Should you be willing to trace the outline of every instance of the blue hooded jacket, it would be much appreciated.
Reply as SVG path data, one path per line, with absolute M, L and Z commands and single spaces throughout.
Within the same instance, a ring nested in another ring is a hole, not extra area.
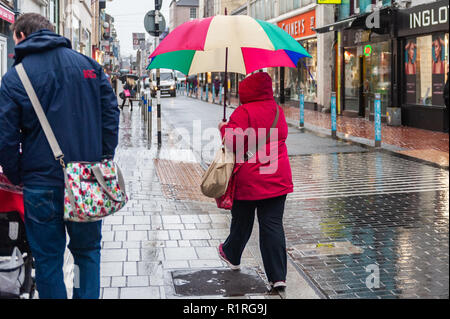
M 65 162 L 78 161 L 99 161 L 104 157 L 112 157 L 118 142 L 119 109 L 116 97 L 100 65 L 94 60 L 71 49 L 71 44 L 69 40 L 48 30 L 41 30 L 28 36 L 15 47 L 15 65 L 22 62 L 63 153 Z M 14 67 L 3 76 L 0 91 L 0 165 L 8 178 L 15 184 L 22 183 L 26 186 L 64 186 L 64 180 L 61 165 L 54 157 L 31 103 Z

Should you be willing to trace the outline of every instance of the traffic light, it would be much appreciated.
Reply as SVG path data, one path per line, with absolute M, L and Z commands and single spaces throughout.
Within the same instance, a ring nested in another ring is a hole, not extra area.
M 162 0 L 155 0 L 155 10 L 160 10 L 162 5 Z

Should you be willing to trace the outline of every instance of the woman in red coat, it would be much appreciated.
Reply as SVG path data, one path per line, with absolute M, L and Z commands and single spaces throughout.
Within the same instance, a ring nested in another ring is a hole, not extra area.
M 282 220 L 286 196 L 293 191 L 292 175 L 285 141 L 288 133 L 288 128 L 283 111 L 276 103 L 273 97 L 272 81 L 269 75 L 263 72 L 258 72 L 244 79 L 239 86 L 240 101 L 242 105 L 237 108 L 230 117 L 228 122 L 219 124 L 220 133 L 225 139 L 225 145 L 236 153 L 236 185 L 235 198 L 232 209 L 232 217 L 230 234 L 224 243 L 219 246 L 219 255 L 234 271 L 239 268 L 242 253 L 251 235 L 256 209 L 260 228 L 260 247 L 267 278 L 275 289 L 283 290 L 286 285 L 287 262 L 285 238 Z M 256 150 L 254 141 L 260 141 L 254 156 L 247 154 L 250 144 L 250 150 Z M 267 140 L 267 135 L 276 117 L 278 107 L 279 117 Z

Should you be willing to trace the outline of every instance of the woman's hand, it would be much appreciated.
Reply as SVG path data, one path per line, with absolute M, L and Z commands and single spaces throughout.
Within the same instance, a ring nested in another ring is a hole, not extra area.
M 223 126 L 228 124 L 228 122 L 221 121 L 218 125 L 218 126 L 219 132 Z

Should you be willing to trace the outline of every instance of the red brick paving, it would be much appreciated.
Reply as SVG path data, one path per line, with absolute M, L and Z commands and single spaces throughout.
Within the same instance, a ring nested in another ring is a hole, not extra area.
M 158 159 L 154 159 L 154 162 L 157 174 L 160 181 L 163 193 L 166 198 L 178 200 L 188 200 L 206 202 L 216 202 L 212 199 L 207 197 L 202 194 L 199 186 L 201 183 L 202 176 L 204 172 L 203 168 L 197 163 L 190 163 L 175 161 Z
M 407 149 L 408 150 L 398 152 L 406 155 L 437 163 L 443 166 L 449 166 L 449 134 L 403 126 L 395 127 L 382 124 L 382 142 L 388 144 Z M 366 120 L 362 118 L 352 118 L 344 116 L 338 116 L 337 121 L 337 131 L 354 137 L 365 138 L 370 140 L 374 140 L 374 122 Z M 305 109 L 304 115 L 305 117 L 305 123 L 313 125 L 322 128 L 331 130 L 331 115 L 328 113 L 323 113 L 311 110 Z M 284 111 L 286 118 L 298 122 L 299 120 L 299 111 L 298 107 L 292 106 L 292 103 L 281 104 Z M 232 105 L 238 105 L 238 99 L 233 97 L 231 100 Z

